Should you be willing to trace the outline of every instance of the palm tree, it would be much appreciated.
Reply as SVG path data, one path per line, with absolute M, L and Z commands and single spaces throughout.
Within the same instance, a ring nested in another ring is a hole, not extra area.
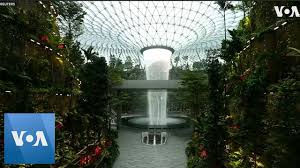
M 227 39 L 226 36 L 227 31 L 226 28 L 226 13 L 225 13 L 227 9 L 233 9 L 234 6 L 225 0 L 218 0 L 216 3 L 219 5 L 221 10 L 223 10 L 224 22 L 225 39 L 225 40 Z
M 243 15 L 244 17 L 243 18 L 247 17 L 246 16 L 247 11 L 249 11 L 253 4 L 253 1 L 249 0 L 244 0 L 240 3 L 242 4 L 238 4 L 233 8 L 243 11 Z
M 86 58 L 88 59 L 86 60 L 89 60 L 93 61 L 98 55 L 98 53 L 93 51 L 94 49 L 91 45 L 89 48 L 85 50 L 86 49 L 82 49 Z

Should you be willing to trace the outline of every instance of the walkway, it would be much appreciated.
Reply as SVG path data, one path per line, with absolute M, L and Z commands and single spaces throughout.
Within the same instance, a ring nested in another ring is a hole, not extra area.
M 114 165 L 114 168 L 186 168 L 186 160 L 185 149 L 187 141 L 190 139 L 191 131 L 190 129 L 179 129 L 169 132 L 169 136 L 167 144 L 163 145 L 151 146 L 145 145 L 141 143 L 141 132 L 144 130 L 139 129 L 129 128 L 123 126 L 119 132 L 119 136 L 118 141 L 120 148 L 120 155 Z
M 174 89 L 179 89 L 177 88 L 181 87 L 181 80 L 124 80 L 121 85 L 113 87 L 115 88 L 113 89 L 140 89 L 144 90 L 155 89 L 161 90 L 162 89 L 169 89 L 167 90 Z

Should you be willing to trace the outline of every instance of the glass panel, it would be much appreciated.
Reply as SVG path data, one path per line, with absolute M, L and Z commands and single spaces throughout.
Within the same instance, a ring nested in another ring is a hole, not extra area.
M 161 45 L 173 48 L 175 51 L 172 57 L 173 59 L 177 55 L 184 55 L 189 54 L 191 59 L 199 59 L 196 52 L 201 53 L 206 49 L 220 47 L 221 42 L 224 38 L 224 27 L 223 12 L 217 4 L 213 1 L 91 1 L 77 1 L 82 4 L 87 14 L 84 19 L 84 33 L 77 39 L 86 47 L 94 45 L 99 52 L 108 58 L 112 50 L 118 50 L 118 52 L 123 50 L 121 58 L 125 58 L 129 52 L 136 61 L 143 60 L 143 56 L 140 52 L 141 49 L 152 45 Z M 243 17 L 243 12 L 238 11 L 226 10 L 226 29 L 230 30 L 237 27 L 238 23 Z M 233 4 L 241 3 L 236 1 Z

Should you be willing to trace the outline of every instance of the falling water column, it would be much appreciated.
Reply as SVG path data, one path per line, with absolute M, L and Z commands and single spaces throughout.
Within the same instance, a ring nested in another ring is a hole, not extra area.
M 172 56 L 172 51 L 167 49 L 161 48 L 153 48 L 143 51 L 144 60 L 146 65 L 146 74 L 147 80 L 168 80 L 169 78 L 170 60 L 171 54 Z M 148 100 L 148 106 L 149 124 L 152 125 L 166 125 L 167 123 L 167 90 L 148 90 L 147 96 Z

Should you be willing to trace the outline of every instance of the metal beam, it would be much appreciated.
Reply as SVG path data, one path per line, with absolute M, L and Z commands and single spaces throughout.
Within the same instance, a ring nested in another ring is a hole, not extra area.
M 122 84 L 118 86 L 114 87 L 114 89 L 151 89 L 177 89 L 179 88 L 181 84 L 180 83 L 181 80 L 124 80 Z

